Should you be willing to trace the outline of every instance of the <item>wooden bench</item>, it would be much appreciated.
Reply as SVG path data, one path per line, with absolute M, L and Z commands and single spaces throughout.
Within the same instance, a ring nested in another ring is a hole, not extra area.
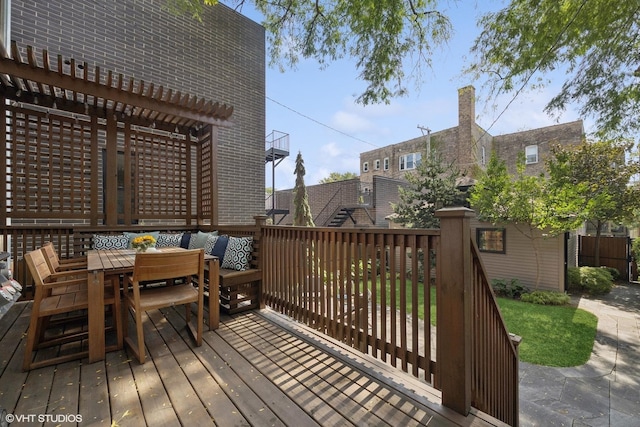
M 262 272 L 260 260 L 260 243 L 261 229 L 264 224 L 266 216 L 255 216 L 256 224 L 252 226 L 219 226 L 215 227 L 220 235 L 224 234 L 236 237 L 253 237 L 253 243 L 249 269 L 241 271 L 220 268 L 219 273 L 219 292 L 220 304 L 223 311 L 229 314 L 233 314 L 257 308 L 263 308 L 260 300 L 262 280 Z

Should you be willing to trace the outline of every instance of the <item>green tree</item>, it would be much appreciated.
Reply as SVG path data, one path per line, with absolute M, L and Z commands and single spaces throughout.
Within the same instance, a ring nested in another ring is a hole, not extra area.
M 631 179 L 640 172 L 640 162 L 627 156 L 633 146 L 633 142 L 621 141 L 603 141 L 591 142 L 585 141 L 577 147 L 568 147 L 556 146 L 552 147 L 552 156 L 547 162 L 552 192 L 561 194 L 573 210 L 572 215 L 566 215 L 567 221 L 590 221 L 596 229 L 595 265 L 600 266 L 599 245 L 602 227 L 606 222 L 621 223 L 633 221 L 640 203 L 640 186 L 631 184 Z
M 355 58 L 359 77 L 367 86 L 357 99 L 364 104 L 390 101 L 391 97 L 406 94 L 406 82 L 420 83 L 422 67 L 432 68 L 432 54 L 435 48 L 446 44 L 451 35 L 451 23 L 447 16 L 436 9 L 437 0 L 386 0 L 382 1 L 360 0 L 316 0 L 286 1 L 250 0 L 256 9 L 262 13 L 270 50 L 271 64 L 281 67 L 295 67 L 300 58 L 315 58 L 323 68 L 330 62 L 345 57 Z M 201 16 L 204 5 L 216 5 L 219 0 L 165 0 L 165 7 L 178 13 L 190 13 L 197 17 Z M 236 0 L 237 8 L 241 8 L 246 0 Z
M 351 172 L 346 172 L 342 173 L 336 172 L 331 172 L 328 177 L 323 178 L 318 182 L 321 184 L 336 182 L 353 179 L 358 177 L 357 173 Z
M 482 172 L 471 192 L 470 199 L 470 204 L 476 210 L 479 219 L 498 225 L 512 224 L 513 228 L 530 240 L 533 249 L 536 265 L 536 289 L 539 285 L 541 265 L 539 244 L 545 235 L 541 231 L 547 226 L 546 191 L 546 179 L 542 176 L 531 176 L 526 174 L 524 153 L 520 153 L 517 164 L 517 172 L 513 176 L 508 173 L 505 162 L 497 157 L 496 152 L 492 151 L 486 171 Z
M 304 176 L 306 173 L 303 160 L 300 151 L 296 158 L 294 174 L 296 175 L 296 178 L 294 190 L 294 216 L 293 225 L 300 226 L 307 226 L 311 227 L 315 226 L 308 201 L 308 197 L 304 181 Z
M 459 200 L 460 192 L 455 184 L 459 174 L 458 170 L 452 165 L 448 165 L 443 162 L 441 155 L 433 151 L 428 155 L 423 157 L 421 161 L 413 172 L 404 175 L 408 185 L 399 187 L 399 203 L 392 205 L 393 210 L 397 215 L 399 223 L 411 228 L 439 228 L 439 219 L 435 217 L 435 213 L 438 209 L 452 205 Z
M 573 102 L 580 104 L 580 115 L 594 117 L 603 134 L 624 135 L 640 128 L 640 123 L 637 119 L 640 108 L 640 58 L 638 51 L 640 12 L 637 1 L 586 0 L 512 0 L 503 10 L 483 16 L 480 23 L 483 30 L 475 41 L 472 51 L 476 56 L 468 70 L 478 77 L 488 78 L 488 87 L 491 94 L 511 93 L 528 87 L 537 88 L 548 83 L 543 79 L 544 74 L 563 66 L 567 67 L 565 80 L 560 92 L 545 106 L 548 113 L 560 112 Z

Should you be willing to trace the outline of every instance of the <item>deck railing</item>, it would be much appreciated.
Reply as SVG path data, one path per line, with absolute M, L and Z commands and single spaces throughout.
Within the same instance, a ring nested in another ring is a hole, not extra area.
M 441 230 L 313 228 L 265 226 L 262 233 L 263 300 L 267 305 L 354 347 L 426 380 L 442 391 L 443 404 L 463 414 L 468 414 L 472 406 L 511 425 L 518 425 L 518 364 L 517 349 L 507 331 L 471 237 L 469 220 L 474 212 L 464 208 L 440 210 Z M 434 287 L 437 304 L 437 316 L 430 311 Z M 431 317 L 437 317 L 437 327 L 432 325 Z
M 262 302 L 349 345 L 427 381 L 442 391 L 443 405 L 466 415 L 474 407 L 511 425 L 518 425 L 518 369 L 517 338 L 508 334 L 470 232 L 470 222 L 473 212 L 464 208 L 438 210 L 441 223 L 441 230 L 316 228 L 246 225 L 260 236 L 259 252 L 263 274 Z M 120 232 L 120 227 L 27 226 L 1 226 L 3 249 L 11 251 L 15 264 L 17 281 L 29 282 L 21 254 L 52 240 L 62 256 L 79 255 L 86 249 L 86 238 L 93 232 Z M 434 295 L 438 313 L 431 313 Z M 149 230 L 151 226 L 137 226 L 135 231 Z
M 473 262 L 472 318 L 485 320 L 472 322 L 472 399 L 471 405 L 475 408 L 489 414 L 511 425 L 517 425 L 518 421 L 519 407 L 518 346 L 520 342 L 520 337 L 508 333 L 493 293 L 487 281 L 483 266 L 476 246 L 473 241 L 471 246 Z
M 422 279 L 430 276 L 430 255 L 435 249 L 439 235 L 438 230 L 390 230 L 283 227 L 266 226 L 263 231 L 262 239 L 263 295 L 266 304 L 339 340 L 432 382 L 431 326 L 429 319 L 431 296 L 429 280 Z M 427 259 L 427 269 L 422 269 L 423 259 Z

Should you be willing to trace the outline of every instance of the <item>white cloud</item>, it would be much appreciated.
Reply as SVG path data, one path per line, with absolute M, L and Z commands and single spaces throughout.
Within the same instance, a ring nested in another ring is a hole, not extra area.
M 375 123 L 363 116 L 354 112 L 345 111 L 341 110 L 333 114 L 331 121 L 331 126 L 339 130 L 348 134 L 365 133 L 372 132 L 375 128 Z
M 338 146 L 336 142 L 331 142 L 329 143 L 324 145 L 320 148 L 320 152 L 325 155 L 331 158 L 334 158 L 340 156 L 343 152 Z

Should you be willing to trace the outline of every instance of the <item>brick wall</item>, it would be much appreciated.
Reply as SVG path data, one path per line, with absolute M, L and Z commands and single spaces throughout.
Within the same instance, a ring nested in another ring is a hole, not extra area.
M 505 161 L 509 172 L 513 175 L 516 171 L 516 164 L 519 153 L 523 153 L 526 146 L 535 145 L 538 147 L 538 162 L 526 165 L 526 174 L 535 175 L 545 171 L 545 160 L 550 154 L 551 146 L 555 144 L 566 145 L 575 145 L 580 144 L 584 135 L 583 122 L 580 120 L 577 121 L 545 127 L 526 131 L 503 135 L 493 137 L 493 149 L 495 149 L 499 157 Z
M 379 177 L 374 177 L 375 217 L 375 227 L 389 228 L 389 221 L 385 218 L 394 213 L 391 204 L 396 204 L 400 202 L 398 187 L 407 185 L 403 180 L 390 179 L 377 176 Z
M 220 223 L 252 223 L 254 214 L 264 214 L 265 71 L 265 37 L 263 27 L 222 4 L 205 11 L 202 23 L 187 17 L 178 17 L 162 10 L 163 0 L 90 0 L 28 1 L 12 0 L 12 37 L 20 46 L 31 45 L 40 50 L 46 48 L 54 59 L 59 53 L 65 57 L 87 62 L 90 68 L 96 66 L 155 84 L 233 106 L 232 127 L 221 129 L 219 133 L 219 157 L 218 162 Z

